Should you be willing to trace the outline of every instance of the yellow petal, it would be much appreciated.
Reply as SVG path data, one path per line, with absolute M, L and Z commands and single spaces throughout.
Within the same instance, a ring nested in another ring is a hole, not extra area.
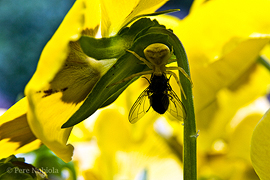
M 29 124 L 32 130 L 37 137 L 42 140 L 43 143 L 65 161 L 69 161 L 72 155 L 73 147 L 70 145 L 66 145 L 70 132 L 72 128 L 61 129 L 61 126 L 76 112 L 101 76 L 115 63 L 115 60 L 103 60 L 97 61 L 88 57 L 82 53 L 78 46 L 78 43 L 74 42 L 69 44 L 71 50 L 68 57 L 65 62 L 65 66 L 56 74 L 53 80 L 42 89 L 38 89 L 34 86 L 29 90 L 27 95 L 29 102 L 29 107 L 28 118 Z
M 48 83 L 52 81 L 57 73 L 62 67 L 69 52 L 69 42 L 78 40 L 83 24 L 84 1 L 78 0 L 73 6 L 50 41 L 46 45 L 41 55 L 36 72 L 26 87 L 25 92 L 29 102 L 29 111 L 27 115 L 28 122 L 34 134 L 38 138 L 57 155 L 66 162 L 70 161 L 73 151 L 73 147 L 70 145 L 66 145 L 67 139 L 72 128 L 61 130 L 61 126 L 65 121 L 61 121 L 61 112 L 56 109 L 64 111 L 63 107 L 66 108 L 66 106 L 61 106 L 58 101 L 61 97 L 51 99 L 54 97 L 59 95 L 59 93 L 50 97 L 45 99 L 40 96 L 34 96 L 40 91 L 48 87 Z M 47 110 L 48 107 L 55 109 Z M 41 107 L 43 111 L 40 112 Z M 59 117 L 60 119 L 53 119 Z M 58 88 L 57 91 L 61 91 Z
M 94 29 L 95 27 L 99 26 L 101 19 L 100 1 L 101 0 L 84 0 L 85 8 L 84 22 L 84 26 L 83 29 L 87 29 L 86 28 L 90 29 Z
M 211 103 L 215 100 L 218 91 L 231 85 L 247 71 L 250 67 L 254 66 L 254 65 L 260 52 L 269 41 L 270 38 L 251 38 L 241 43 L 234 49 L 222 57 L 218 60 L 212 63 L 205 67 L 193 67 L 191 64 L 191 70 L 192 78 L 194 85 L 194 102 L 196 107 L 196 111 L 200 111 L 205 108 Z
M 204 5 L 210 1 L 204 0 L 194 0 L 191 7 L 190 8 L 190 13 L 198 8 L 200 8 L 200 6 Z
M 230 33 L 223 31 L 222 26 L 223 21 L 213 21 L 214 16 L 207 15 L 209 18 L 200 19 L 200 16 L 206 17 L 206 13 L 215 11 L 213 6 L 205 11 L 195 12 L 195 9 L 187 19 L 181 21 L 169 16 L 161 16 L 157 17 L 159 22 L 174 30 L 182 42 L 186 50 L 189 57 L 191 71 L 191 75 L 194 85 L 194 96 L 197 121 L 197 127 L 201 130 L 198 142 L 201 151 L 208 150 L 212 145 L 213 141 L 227 136 L 227 131 L 224 130 L 238 109 L 249 103 L 258 97 L 266 94 L 267 87 L 270 82 L 269 72 L 263 67 L 255 65 L 262 49 L 269 43 L 269 34 L 258 34 L 248 35 L 257 32 L 270 32 L 267 25 L 268 21 L 255 16 L 258 21 L 263 21 L 265 25 L 260 24 L 256 27 L 258 31 L 254 31 L 255 27 L 250 27 L 253 29 L 247 29 L 243 35 L 239 35 L 238 30 L 240 27 L 233 29 L 233 27 L 226 27 L 227 29 L 232 28 Z M 247 14 L 246 26 L 254 24 L 253 20 Z M 231 88 L 236 85 L 239 89 L 235 92 L 231 92 L 226 89 L 227 87 Z M 203 45 L 209 43 L 216 44 L 209 47 Z M 223 39 L 223 32 L 227 37 L 227 41 Z M 212 33 L 212 26 L 217 32 Z M 202 63 L 203 59 L 207 61 L 207 64 Z M 212 54 L 214 50 L 215 56 L 207 56 Z M 214 1 L 209 1 L 203 6 L 209 6 L 206 4 Z M 223 12 L 219 9 L 216 13 Z M 229 21 L 235 21 L 232 17 Z M 199 29 L 195 26 L 199 23 Z M 243 80 L 243 76 L 248 78 Z M 221 8 L 222 4 L 217 7 Z M 243 11 L 242 7 L 238 8 Z M 224 16 L 219 14 L 216 16 Z M 203 33 L 200 29 L 204 29 Z M 213 49 L 217 45 L 217 49 Z M 259 15 L 266 11 L 264 10 Z M 225 13 L 232 13 L 230 11 Z M 230 24 L 223 25 L 230 26 Z
M 113 175 L 120 178 L 125 177 L 128 179 L 134 179 L 135 176 L 142 172 L 143 169 L 146 169 L 151 179 L 166 179 L 164 176 L 170 179 L 183 176 L 181 166 L 178 162 L 176 156 L 172 151 L 166 142 L 153 130 L 152 126 L 145 127 L 144 125 L 134 128 L 139 122 L 134 125 L 130 124 L 127 118 L 127 113 L 121 114 L 118 108 L 114 108 L 113 105 L 105 109 L 104 109 L 97 119 L 94 129 L 101 155 L 96 161 L 96 165 L 91 173 L 98 174 L 104 179 L 111 179 Z M 134 138 L 133 133 L 141 127 L 140 131 L 144 131 L 144 136 L 140 139 Z
M 111 36 L 115 34 L 120 30 L 122 26 L 128 22 L 134 17 L 138 15 L 150 13 L 152 13 L 164 4 L 167 0 L 140 0 L 118 1 L 116 2 L 112 0 L 101 0 L 101 11 L 102 15 L 101 30 L 102 36 L 106 37 L 110 35 Z
M 225 43 L 221 41 L 217 41 L 218 37 L 205 39 L 205 36 L 209 36 L 209 34 L 203 35 L 201 31 L 197 31 L 193 24 L 189 24 L 190 20 L 195 21 L 199 16 L 204 16 L 207 11 L 198 13 L 192 14 L 186 19 L 182 21 L 176 18 L 166 15 L 156 17 L 161 24 L 165 24 L 167 28 L 172 28 L 183 44 L 186 50 L 189 60 L 191 72 L 191 76 L 194 86 L 194 99 L 197 113 L 203 110 L 215 101 L 218 91 L 229 86 L 239 83 L 238 81 L 248 70 L 254 66 L 261 51 L 268 45 L 270 38 L 270 28 L 269 30 L 269 34 L 254 34 L 250 37 L 249 35 L 236 38 L 237 34 L 231 32 L 231 38 L 227 37 L 229 41 Z M 212 49 L 202 49 L 206 46 L 200 44 L 201 43 L 216 43 L 216 47 L 220 47 L 219 51 L 222 52 L 220 57 L 208 57 L 208 54 L 212 54 Z M 202 28 L 208 29 L 213 18 L 204 19 L 205 23 L 198 21 L 201 25 Z M 266 31 L 261 24 L 258 29 L 262 32 Z M 207 58 L 208 64 L 203 65 L 202 60 Z M 192 41 L 193 36 L 197 37 L 197 40 Z M 192 27 L 195 33 L 190 33 L 191 29 Z M 213 11 L 211 8 L 215 8 L 211 6 L 208 10 Z M 206 114 L 197 117 L 205 117 Z M 208 112 L 214 112 L 213 109 Z M 183 23 L 185 26 L 181 27 Z M 201 45 L 199 47 L 197 42 Z M 251 29 L 249 33 L 252 33 Z
M 259 122 L 255 128 L 252 136 L 251 143 L 251 158 L 253 166 L 260 179 L 265 180 L 270 179 L 270 170 L 269 172 L 270 163 L 269 158 L 270 160 L 270 151 L 269 153 L 270 147 L 270 135 L 269 131 L 270 127 L 270 110 L 268 110 L 261 120 Z
M 218 92 L 216 101 L 212 102 L 208 107 L 204 108 L 201 112 L 197 112 L 197 126 L 200 131 L 200 138 L 198 138 L 198 142 L 200 149 L 209 149 L 214 141 L 220 138 L 228 137 L 228 131 L 224 130 L 224 127 L 228 127 L 230 122 L 235 115 L 238 110 L 249 104 L 253 102 L 258 98 L 265 95 L 267 92 L 267 88 L 270 83 L 270 75 L 268 70 L 264 66 L 258 65 L 253 67 L 256 68 L 248 76 L 249 80 L 239 88 L 237 90 L 231 91 L 227 89 L 224 89 Z
M 29 110 L 27 116 L 29 125 L 36 137 L 40 140 L 57 155 L 66 162 L 70 161 L 73 151 L 72 145 L 66 143 L 72 128 L 61 129 L 61 126 L 75 113 L 101 76 L 109 69 L 108 65 L 113 65 L 107 62 L 111 60 L 96 61 L 93 59 L 86 56 L 82 51 L 78 42 L 73 42 L 80 38 L 82 29 L 84 26 L 84 12 L 87 15 L 94 15 L 95 9 L 91 12 L 85 11 L 85 6 L 89 6 L 89 4 L 85 5 L 84 0 L 77 0 L 54 35 L 45 47 L 41 55 L 37 70 L 27 86 L 25 92 L 29 102 Z M 99 21 L 94 21 L 92 24 L 88 21 L 88 30 L 83 32 L 89 35 L 95 35 L 96 33 Z M 115 59 L 111 62 L 115 64 Z M 97 19 L 100 17 L 97 14 Z
M 70 104 L 65 104 L 60 100 L 62 95 L 61 93 L 57 93 L 49 96 L 45 98 L 36 95 L 30 92 L 29 98 L 29 102 L 30 110 L 28 113 L 28 121 L 30 126 L 32 130 L 36 136 L 38 138 L 59 157 L 66 162 L 70 161 L 73 152 L 73 148 L 70 144 L 66 145 L 70 132 L 73 128 L 61 129 L 62 124 L 78 109 L 74 105 Z
M 0 158 L 6 157 L 12 154 L 23 153 L 28 152 L 32 150 L 37 149 L 41 144 L 40 140 L 38 140 L 32 132 L 29 126 L 27 121 L 26 114 L 28 108 L 27 99 L 23 98 L 9 109 L 1 116 L 0 117 L 0 151 L 1 153 Z
M 230 149 L 229 150 L 229 155 L 231 158 L 235 158 L 244 160 L 248 163 L 251 163 L 250 158 L 250 143 L 253 130 L 257 123 L 263 115 L 258 112 L 256 114 L 255 112 L 251 114 L 250 112 L 242 112 L 247 114 L 247 116 L 243 119 L 241 121 L 234 130 L 234 131 L 231 136 L 229 142 Z
M 67 58 L 69 51 L 69 42 L 78 40 L 80 37 L 80 32 L 82 31 L 82 27 L 84 22 L 84 18 L 83 14 L 84 10 L 84 4 L 83 0 L 79 0 L 75 2 L 75 3 L 64 19 L 60 26 L 47 44 L 43 50 L 35 73 L 26 87 L 25 93 L 27 94 L 28 91 L 33 88 L 36 89 L 43 89 L 46 84 L 52 81 L 55 75 L 63 65 L 66 58 Z
M 178 28 L 174 30 L 183 44 L 187 53 L 188 57 L 192 67 L 200 66 L 216 60 L 217 57 L 221 57 L 236 46 L 241 38 L 245 39 L 254 33 L 270 34 L 270 12 L 269 14 L 270 1 L 266 0 L 258 0 L 255 4 L 253 0 L 248 0 L 244 2 L 241 0 L 216 0 L 214 1 L 209 1 L 195 9 L 180 23 Z
M 98 142 L 101 149 L 106 153 L 114 153 L 118 150 L 121 150 L 130 145 L 129 139 L 131 139 L 130 134 L 130 128 L 128 120 L 127 121 L 123 121 L 124 116 L 119 113 L 116 109 L 105 109 L 107 110 L 103 110 L 96 121 L 94 129 L 94 133 L 97 137 Z

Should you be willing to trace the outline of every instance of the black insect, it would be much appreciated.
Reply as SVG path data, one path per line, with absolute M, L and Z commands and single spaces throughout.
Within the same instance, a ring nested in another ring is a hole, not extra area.
M 166 111 L 176 118 L 181 120 L 186 118 L 186 112 L 184 107 L 182 103 L 176 94 L 172 89 L 169 83 L 169 79 L 167 78 L 165 74 L 163 74 L 159 76 L 152 74 L 151 78 L 149 82 L 150 84 L 141 94 L 132 107 L 129 113 L 129 120 L 131 123 L 135 123 L 140 119 L 149 111 L 150 107 L 152 107 L 156 112 L 160 114 L 164 114 Z
M 172 59 L 173 51 L 169 49 L 167 45 L 160 43 L 153 43 L 146 47 L 143 52 L 144 52 L 145 58 L 141 57 L 135 52 L 130 50 L 125 50 L 132 54 L 136 57 L 142 62 L 147 65 L 150 70 L 145 71 L 134 74 L 120 81 L 114 83 L 108 86 L 112 86 L 129 80 L 135 77 L 148 74 L 152 74 L 149 84 L 150 84 L 141 94 L 132 107 L 129 113 L 129 120 L 132 124 L 136 122 L 145 115 L 145 113 L 149 111 L 150 107 L 160 114 L 164 114 L 166 111 L 176 118 L 181 120 L 186 118 L 186 112 L 184 107 L 182 103 L 169 84 L 169 79 L 165 76 L 168 74 L 174 77 L 176 81 L 180 88 L 182 95 L 186 98 L 185 92 L 184 91 L 177 76 L 172 70 L 177 70 L 181 72 L 190 82 L 192 84 L 191 78 L 188 75 L 183 68 L 176 66 L 166 67 L 167 64 L 176 60 L 177 59 Z

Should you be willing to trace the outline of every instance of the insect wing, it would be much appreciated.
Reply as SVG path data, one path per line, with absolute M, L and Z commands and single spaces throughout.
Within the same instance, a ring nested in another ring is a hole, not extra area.
M 186 119 L 186 111 L 184 106 L 180 99 L 178 97 L 176 93 L 171 89 L 169 91 L 168 89 L 169 105 L 169 106 L 167 111 L 174 117 L 179 120 L 183 120 Z
M 136 101 L 131 108 L 130 113 L 129 111 L 129 116 L 128 118 L 130 123 L 135 123 L 145 115 L 145 113 L 147 113 L 150 108 L 150 103 L 148 97 L 148 88 L 146 88 L 140 95 Z

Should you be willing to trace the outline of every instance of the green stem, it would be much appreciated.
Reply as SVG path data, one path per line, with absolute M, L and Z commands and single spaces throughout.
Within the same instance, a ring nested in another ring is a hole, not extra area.
M 186 95 L 186 99 L 182 96 L 182 101 L 186 109 L 187 117 L 184 121 L 184 141 L 183 164 L 184 180 L 197 180 L 197 152 L 196 147 L 197 139 L 198 133 L 197 135 L 195 116 L 193 101 L 192 84 L 179 70 L 179 75 L 183 89 Z M 178 66 L 184 69 L 186 73 L 190 76 L 189 64 L 185 50 L 182 44 L 176 35 L 170 30 L 164 28 L 158 27 L 152 27 L 148 29 L 148 33 L 156 33 L 166 35 L 168 36 L 168 43 L 173 47 L 174 53 L 177 59 Z
M 198 136 L 196 128 L 195 114 L 193 102 L 192 84 L 179 70 L 179 75 L 183 89 L 186 95 L 186 100 L 182 94 L 182 101 L 186 109 L 187 117 L 184 121 L 184 139 L 183 166 L 184 180 L 197 180 L 197 151 L 196 147 L 197 143 L 197 136 Z M 163 28 L 159 28 L 153 27 L 148 31 L 156 32 L 168 35 L 168 42 L 172 45 L 175 55 L 177 59 L 178 66 L 184 69 L 186 73 L 190 76 L 189 64 L 185 50 L 181 42 L 175 34 L 171 31 Z
M 180 72 L 179 73 L 179 74 L 184 91 L 186 94 L 187 99 L 185 99 L 182 94 L 182 100 L 184 105 L 185 105 L 187 113 L 187 117 L 184 121 L 184 155 L 183 160 L 184 176 L 184 180 L 196 180 L 197 178 L 197 157 L 196 144 L 197 136 L 196 125 L 194 109 L 193 101 L 192 86 L 191 82 L 189 82 L 185 76 Z M 180 63 L 178 60 L 178 66 L 183 68 L 187 73 L 190 77 L 189 67 L 187 59 L 185 52 L 183 48 L 178 48 L 181 50 L 180 57 Z
M 197 178 L 197 152 L 196 148 L 197 140 L 198 133 L 197 135 L 195 116 L 193 101 L 192 84 L 181 72 L 179 72 L 179 76 L 181 81 L 181 84 L 183 88 L 186 95 L 186 99 L 185 99 L 182 94 L 182 100 L 187 112 L 187 117 L 184 121 L 184 149 L 183 164 L 184 180 L 196 180 Z M 189 65 L 186 53 L 182 44 L 175 34 L 173 34 L 170 30 L 169 32 L 168 29 L 166 34 L 170 36 L 169 40 L 173 47 L 175 55 L 176 55 L 178 66 L 183 68 L 190 77 Z
M 268 57 L 263 56 L 259 56 L 258 58 L 258 62 L 262 64 L 264 67 L 270 71 L 270 64 L 268 59 L 266 58 Z

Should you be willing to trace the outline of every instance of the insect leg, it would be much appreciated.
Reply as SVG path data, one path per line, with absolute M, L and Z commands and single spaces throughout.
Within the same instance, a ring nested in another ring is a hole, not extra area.
M 167 63 L 165 64 L 171 63 L 176 61 L 177 59 L 168 59 Z M 170 58 L 174 55 L 173 54 L 174 51 L 172 46 L 171 49 L 170 56 L 171 54 Z
M 183 68 L 179 67 L 166 67 L 166 70 L 179 70 L 190 82 L 193 88 L 193 83 L 191 79 L 188 74 L 187 74 Z
M 186 100 L 186 96 L 182 86 L 179 80 L 179 79 L 175 73 L 171 71 L 165 71 L 165 73 L 173 75 L 175 79 L 176 80 L 178 85 L 179 85 L 180 89 L 183 94 L 183 95 Z
M 144 62 L 143 63 L 147 65 L 150 69 L 153 69 L 153 65 L 145 59 L 141 57 L 136 53 L 133 51 L 129 51 L 131 50 L 126 49 L 126 51 L 131 53 L 132 54 L 140 60 Z
M 153 72 L 153 70 L 148 70 L 150 71 L 145 71 L 137 73 L 132 75 L 117 82 L 111 84 L 106 87 L 110 87 L 127 81 L 135 77 L 148 74 L 152 74 Z
M 170 63 L 174 62 L 178 59 L 169 59 L 167 64 Z
M 150 84 L 152 83 L 145 77 L 141 77 L 144 78 L 148 81 L 149 85 Z

